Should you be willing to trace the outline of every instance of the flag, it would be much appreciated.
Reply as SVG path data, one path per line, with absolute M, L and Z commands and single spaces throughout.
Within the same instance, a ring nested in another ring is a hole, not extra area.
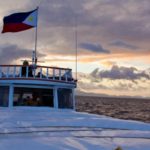
M 37 21 L 38 9 L 36 9 L 34 10 L 29 12 L 15 13 L 8 16 L 4 17 L 3 21 L 4 23 L 2 33 L 9 32 L 18 32 L 30 29 L 31 28 L 37 27 Z

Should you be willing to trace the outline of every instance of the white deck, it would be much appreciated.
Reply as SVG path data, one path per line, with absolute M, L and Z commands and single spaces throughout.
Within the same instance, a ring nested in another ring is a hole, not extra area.
M 67 110 L 59 110 L 47 108 L 27 107 L 16 107 L 11 109 L 5 108 L 0 108 L 0 150 L 34 150 L 32 149 L 41 150 L 113 150 L 120 145 L 124 150 L 149 150 L 150 146 L 150 124 L 134 121 L 130 121 L 115 119 L 108 117 L 95 115 L 84 113 L 78 113 L 73 111 Z

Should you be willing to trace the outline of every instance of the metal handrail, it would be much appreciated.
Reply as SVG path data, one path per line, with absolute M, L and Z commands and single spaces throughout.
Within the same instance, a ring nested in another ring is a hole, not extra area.
M 39 68 L 37 67 L 48 68 L 55 69 L 68 70 L 73 70 L 69 68 L 56 67 L 44 66 L 40 66 L 38 65 L 35 67 Z M 22 65 L 0 65 L 0 67 L 14 67 L 14 66 L 18 67 L 22 67 Z M 32 66 L 31 64 L 30 66 Z
M 67 82 L 75 82 L 75 81 L 72 77 L 72 70 L 67 68 L 52 67 L 44 66 L 36 66 L 36 67 L 31 65 L 31 66 L 13 65 L 0 65 L 0 79 L 7 78 L 5 79 L 14 78 L 24 78 L 29 79 L 27 78 L 40 79 L 53 80 L 57 80 Z

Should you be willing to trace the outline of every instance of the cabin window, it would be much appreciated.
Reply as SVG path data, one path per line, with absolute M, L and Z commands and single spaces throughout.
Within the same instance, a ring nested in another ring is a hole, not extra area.
M 59 90 L 58 88 L 58 104 L 59 108 L 73 108 L 73 98 L 72 89 L 64 89 L 60 88 Z
M 15 87 L 14 90 L 14 106 L 45 106 L 54 107 L 53 100 L 53 89 L 47 89 L 31 88 L 23 88 Z
M 7 107 L 8 107 L 9 91 L 9 87 L 7 86 L 0 86 L 0 106 Z

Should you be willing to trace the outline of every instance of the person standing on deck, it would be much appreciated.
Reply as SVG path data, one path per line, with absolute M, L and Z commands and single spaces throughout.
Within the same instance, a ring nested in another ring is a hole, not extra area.
M 28 61 L 26 59 L 23 63 L 22 70 L 22 76 L 26 76 L 27 66 L 28 68 L 28 75 L 29 77 L 33 77 L 32 71 L 32 67 L 30 66 Z

